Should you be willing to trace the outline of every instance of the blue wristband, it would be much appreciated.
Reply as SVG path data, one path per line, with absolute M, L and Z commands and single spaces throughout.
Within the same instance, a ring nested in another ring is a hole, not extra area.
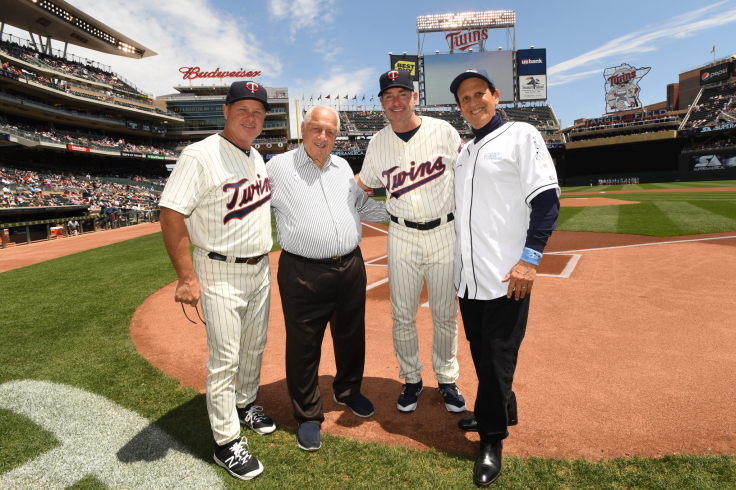
M 526 262 L 535 265 L 539 265 L 540 260 L 543 256 L 543 254 L 537 251 L 527 247 L 524 247 L 521 259 Z

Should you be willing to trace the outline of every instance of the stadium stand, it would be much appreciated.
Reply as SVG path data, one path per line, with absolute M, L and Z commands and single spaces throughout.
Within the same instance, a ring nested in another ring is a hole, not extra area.
M 51 171 L 39 172 L 14 168 L 5 167 L 0 170 L 0 182 L 2 195 L 0 201 L 0 208 L 31 207 L 50 207 L 81 204 L 93 207 L 110 206 L 124 210 L 150 210 L 157 209 L 161 191 L 166 181 L 165 177 L 149 178 L 133 174 L 129 178 L 80 176 L 59 174 Z
M 374 133 L 379 131 L 389 123 L 382 111 L 340 111 L 341 117 L 341 123 L 354 128 L 356 132 L 370 133 Z
M 112 89 L 134 95 L 146 95 L 141 92 L 131 83 L 114 73 L 102 70 L 92 63 L 82 63 L 44 53 L 40 53 L 29 46 L 27 40 L 13 38 L 18 41 L 9 40 L 0 42 L 0 51 L 7 56 L 38 67 L 43 70 L 52 70 L 61 74 L 100 83 L 110 85 Z
M 736 83 L 723 83 L 711 87 L 705 86 L 702 91 L 696 102 L 692 105 L 681 129 L 714 126 L 722 122 L 731 121 L 736 120 Z
M 0 131 L 20 136 L 28 140 L 45 143 L 65 145 L 72 144 L 98 150 L 107 150 L 114 152 L 124 151 L 157 155 L 176 158 L 180 152 L 166 147 L 162 144 L 154 144 L 133 140 L 126 140 L 121 137 L 102 136 L 77 130 L 71 131 L 56 129 L 40 124 L 30 124 L 17 119 L 0 116 Z

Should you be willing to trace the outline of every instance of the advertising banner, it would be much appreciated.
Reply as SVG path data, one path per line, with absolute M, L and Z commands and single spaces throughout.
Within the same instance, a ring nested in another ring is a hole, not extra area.
M 71 151 L 84 152 L 90 152 L 90 148 L 72 144 L 67 144 L 67 149 Z
M 144 156 L 148 159 L 157 160 L 164 160 L 165 158 L 165 156 L 163 155 L 151 154 L 147 154 Z
M 525 49 L 517 50 L 517 75 L 531 75 L 546 74 L 546 49 L 543 48 L 539 49 Z
M 418 56 L 414 55 L 390 55 L 390 70 L 404 70 L 410 72 L 414 81 L 419 81 Z
M 736 153 L 719 153 L 721 154 L 699 155 L 690 156 L 691 171 L 699 171 L 720 170 L 736 168 Z
M 141 153 L 133 152 L 121 151 L 121 156 L 127 158 L 144 158 L 144 155 Z
M 701 70 L 700 75 L 700 86 L 704 85 L 729 79 L 729 63 L 723 63 L 716 66 Z
M 524 101 L 547 100 L 547 90 L 546 75 L 525 75 L 518 78 L 519 100 Z
M 458 75 L 470 69 L 484 69 L 493 80 L 496 88 L 500 91 L 500 103 L 514 102 L 513 56 L 512 51 L 494 51 L 490 52 L 472 52 L 452 54 L 424 55 L 425 89 L 427 105 L 455 105 L 455 100 L 449 89 L 452 80 Z

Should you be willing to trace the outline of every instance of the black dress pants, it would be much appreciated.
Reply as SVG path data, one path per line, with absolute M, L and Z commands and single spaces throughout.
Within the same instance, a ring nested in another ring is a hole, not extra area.
M 460 310 L 478 379 L 478 389 L 474 411 L 481 442 L 494 444 L 508 437 L 508 414 L 517 412 L 516 399 L 512 386 L 520 345 L 525 335 L 529 306 L 530 296 L 528 293 L 525 298 L 518 301 L 505 296 L 491 300 L 475 300 L 464 298 L 459 299 Z
M 277 278 L 279 285 L 286 330 L 286 378 L 295 418 L 299 423 L 308 422 L 320 423 L 324 421 L 321 396 L 318 384 L 318 371 L 321 355 L 321 348 L 326 326 L 329 321 L 332 336 L 337 370 L 333 383 L 336 398 L 343 403 L 349 402 L 359 395 L 363 376 L 365 357 L 365 332 L 366 272 L 361 252 L 358 247 L 351 257 L 338 264 L 317 264 L 283 251 L 280 258 Z

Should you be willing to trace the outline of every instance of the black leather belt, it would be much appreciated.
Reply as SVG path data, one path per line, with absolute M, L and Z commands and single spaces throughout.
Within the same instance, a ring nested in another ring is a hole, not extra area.
M 409 228 L 420 230 L 430 230 L 436 228 L 442 224 L 442 218 L 440 218 L 424 223 L 418 223 L 404 220 L 403 225 Z M 454 220 L 454 213 L 448 213 L 446 223 L 448 223 Z M 390 220 L 400 225 L 399 218 L 392 215 L 390 218 Z
M 284 250 L 282 252 L 292 256 L 310 263 L 324 264 L 331 265 L 335 265 L 348 260 L 354 255 L 357 250 L 357 248 L 352 251 L 344 255 L 340 256 L 335 256 L 327 258 L 319 259 L 308 258 L 291 253 Z
M 235 258 L 234 263 L 245 263 L 251 265 L 257 264 L 267 255 L 265 254 L 259 256 L 253 257 Z M 208 257 L 213 260 L 224 261 L 228 262 L 228 257 L 214 252 L 208 253 Z

